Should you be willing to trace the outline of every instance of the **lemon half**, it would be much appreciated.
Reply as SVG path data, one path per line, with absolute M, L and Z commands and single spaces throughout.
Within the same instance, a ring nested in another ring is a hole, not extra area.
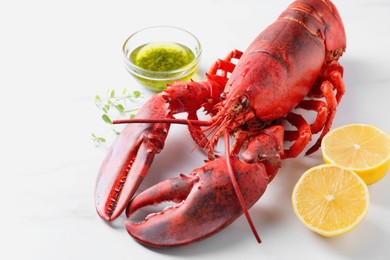
M 328 133 L 323 139 L 321 144 L 322 154 L 325 163 L 336 164 L 347 168 L 355 172 L 369 185 L 378 181 L 384 177 L 390 168 L 390 137 L 383 131 L 373 126 L 364 124 L 351 124 L 336 128 Z
M 292 203 L 294 211 L 300 221 L 309 229 L 323 236 L 330 237 L 337 236 L 348 232 L 352 230 L 363 220 L 367 213 L 369 204 L 369 192 L 366 184 L 357 174 L 350 170 L 336 165 L 324 164 L 310 169 L 303 174 L 295 186 L 292 195 Z

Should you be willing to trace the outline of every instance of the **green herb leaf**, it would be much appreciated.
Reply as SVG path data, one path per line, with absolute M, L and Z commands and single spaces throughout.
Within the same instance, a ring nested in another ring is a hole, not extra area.
M 95 98 L 95 105 L 98 107 L 100 107 L 101 103 L 101 99 L 99 95 L 96 95 Z
M 107 114 L 103 114 L 102 117 L 102 118 L 106 123 L 111 124 L 112 124 L 112 120 L 110 118 Z
M 114 107 L 116 107 L 116 110 L 117 108 L 119 112 L 123 112 L 124 110 L 124 106 L 122 104 L 118 104 Z
M 137 98 L 141 96 L 141 95 L 140 91 L 133 91 L 133 94 L 135 98 Z

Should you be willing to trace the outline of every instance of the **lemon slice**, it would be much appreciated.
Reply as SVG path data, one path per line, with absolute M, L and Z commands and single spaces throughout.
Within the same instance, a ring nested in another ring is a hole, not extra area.
M 348 232 L 355 228 L 364 218 L 367 214 L 369 203 L 369 194 L 367 186 L 363 180 L 354 172 L 340 166 L 327 164 L 323 164 L 310 169 L 303 174 L 295 186 L 292 195 L 292 204 L 295 213 L 302 223 L 311 230 L 321 235 L 328 237 L 337 236 Z
M 362 124 L 352 124 L 339 127 L 331 131 L 323 138 L 321 147 L 323 158 L 326 163 L 336 164 L 347 168 L 355 172 L 369 185 L 375 183 L 385 176 L 389 169 L 390 165 L 390 137 L 385 133 L 379 129 L 373 126 Z

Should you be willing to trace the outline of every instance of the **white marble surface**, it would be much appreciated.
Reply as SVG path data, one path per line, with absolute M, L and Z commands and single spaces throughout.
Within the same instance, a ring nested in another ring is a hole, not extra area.
M 132 88 L 141 90 L 145 96 L 151 95 L 128 75 L 122 63 L 121 46 L 128 35 L 146 26 L 163 24 L 183 27 L 198 36 L 203 45 L 203 56 L 200 73 L 206 71 L 213 61 L 224 56 L 233 48 L 244 49 L 258 33 L 274 20 L 291 1 L 224 1 L 220 0 L 206 1 L 128 1 L 29 1 L 2 1 L 0 15 L 1 32 L 0 49 L 0 108 L 1 114 L 0 141 L 0 217 L 1 259 L 149 259 L 236 259 L 240 258 L 257 259 L 382 259 L 390 253 L 390 175 L 386 176 L 382 181 L 369 187 L 371 195 L 371 205 L 366 219 L 353 231 L 341 237 L 326 239 L 316 235 L 305 228 L 293 214 L 290 199 L 292 189 L 299 176 L 307 169 L 322 162 L 320 153 L 285 161 L 282 169 L 263 197 L 250 211 L 263 240 L 261 246 L 256 243 L 244 218 L 239 219 L 223 231 L 211 238 L 189 246 L 163 250 L 152 249 L 140 245 L 129 236 L 124 228 L 122 217 L 110 225 L 103 222 L 97 215 L 94 208 L 93 193 L 96 174 L 106 151 L 104 147 L 96 148 L 90 138 L 91 132 L 102 132 L 107 126 L 100 120 L 100 113 L 94 105 L 94 96 L 112 89 Z M 335 120 L 334 126 L 357 122 L 373 124 L 390 134 L 390 107 L 390 55 L 389 46 L 390 2 L 386 0 L 334 0 L 344 20 L 348 41 L 347 51 L 340 61 L 345 68 L 346 93 Z M 201 165 L 205 155 L 197 151 L 191 153 L 193 143 L 182 144 L 190 139 L 184 127 L 173 128 L 177 135 L 169 137 L 165 151 L 157 158 L 146 185 L 190 170 Z

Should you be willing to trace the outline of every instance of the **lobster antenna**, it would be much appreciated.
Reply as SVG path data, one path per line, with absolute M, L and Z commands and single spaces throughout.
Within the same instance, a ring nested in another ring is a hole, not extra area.
M 261 243 L 261 240 L 251 218 L 245 203 L 245 201 L 238 185 L 234 172 L 232 165 L 232 163 L 230 153 L 230 138 L 229 133 L 226 129 L 224 133 L 225 148 L 226 160 L 228 172 L 234 189 L 237 196 L 240 204 L 243 210 L 246 217 L 248 223 L 258 243 Z
M 136 119 L 123 119 L 113 120 L 112 124 L 120 124 L 139 123 L 161 123 L 180 124 L 188 125 L 205 126 L 210 126 L 213 124 L 209 121 L 196 120 L 186 119 L 178 119 L 174 118 L 170 119 L 166 118 L 167 119 L 140 119 L 134 118 Z

